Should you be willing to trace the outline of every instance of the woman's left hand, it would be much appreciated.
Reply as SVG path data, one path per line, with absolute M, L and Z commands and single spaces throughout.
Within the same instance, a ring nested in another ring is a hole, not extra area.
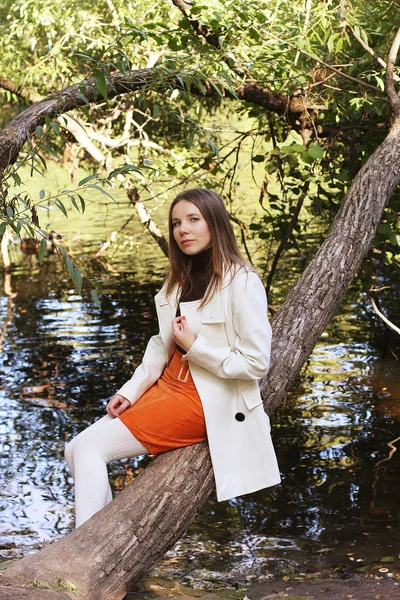
M 172 333 L 174 341 L 182 348 L 187 352 L 188 352 L 195 340 L 195 336 L 188 325 L 185 315 L 180 317 L 176 317 L 172 322 Z

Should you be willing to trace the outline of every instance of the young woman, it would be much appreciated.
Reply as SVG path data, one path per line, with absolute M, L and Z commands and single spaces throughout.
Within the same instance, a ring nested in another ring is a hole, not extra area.
M 170 270 L 168 280 L 155 298 L 160 333 L 150 339 L 142 361 L 130 380 L 111 398 L 107 406 L 107 415 L 74 438 L 66 447 L 66 458 L 75 482 L 76 522 L 78 527 L 112 500 L 106 464 L 112 460 L 147 454 L 156 454 L 208 439 L 219 502 L 279 483 L 280 475 L 270 435 L 269 419 L 263 409 L 258 382 L 267 373 L 270 354 L 271 330 L 267 317 L 267 303 L 264 288 L 258 276 L 242 258 L 221 197 L 213 191 L 199 188 L 180 193 L 173 201 L 169 213 L 170 245 Z

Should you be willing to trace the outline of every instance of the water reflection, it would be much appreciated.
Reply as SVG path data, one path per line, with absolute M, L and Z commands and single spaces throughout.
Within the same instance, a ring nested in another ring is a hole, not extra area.
M 260 577 L 344 566 L 351 551 L 373 559 L 386 554 L 400 542 L 397 499 L 400 488 L 399 468 L 400 452 L 392 452 L 389 442 L 399 437 L 400 382 L 396 359 L 379 360 L 374 339 L 364 340 L 365 328 L 353 319 L 354 304 L 350 301 L 323 337 L 274 420 L 274 436 L 283 477 L 283 485 L 220 504 L 212 498 L 186 534 L 158 567 L 163 573 L 199 575 L 230 580 L 234 570 L 236 578 Z M 41 271 L 22 267 L 2 281 L 4 291 L 0 299 L 1 334 L 0 437 L 1 490 L 0 548 L 3 558 L 23 554 L 69 531 L 73 520 L 72 483 L 64 467 L 63 450 L 66 441 L 103 413 L 108 397 L 120 386 L 137 363 L 156 324 L 152 298 L 159 285 L 163 265 L 133 277 L 127 274 L 113 275 L 106 287 L 108 297 L 99 310 L 91 303 L 88 289 L 80 296 L 65 283 L 66 274 L 50 259 Z M 146 461 L 127 460 L 112 464 L 111 477 L 117 490 L 147 465 Z

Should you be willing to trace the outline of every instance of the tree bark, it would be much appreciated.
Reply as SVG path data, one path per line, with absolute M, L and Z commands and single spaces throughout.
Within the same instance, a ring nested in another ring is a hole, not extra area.
M 0 582 L 15 586 L 30 585 L 34 579 L 57 588 L 57 581 L 61 579 L 76 587 L 77 596 L 67 589 L 60 592 L 66 598 L 86 600 L 120 600 L 131 586 L 140 579 L 175 542 L 190 524 L 214 487 L 214 483 L 207 444 L 203 443 L 161 455 L 155 459 L 137 479 L 120 493 L 116 499 L 77 530 L 34 555 L 30 555 L 11 565 L 1 578 Z M 271 367 L 261 386 L 266 411 L 272 412 L 282 399 L 332 316 L 370 246 L 385 207 L 400 179 L 400 120 L 397 120 L 385 141 L 370 158 L 357 175 L 325 241 L 272 320 L 273 344 Z

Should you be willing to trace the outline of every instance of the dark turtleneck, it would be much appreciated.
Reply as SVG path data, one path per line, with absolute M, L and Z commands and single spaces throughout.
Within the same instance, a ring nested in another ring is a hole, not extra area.
M 192 256 L 189 276 L 185 287 L 181 294 L 179 302 L 189 302 L 202 299 L 204 296 L 212 275 L 212 248 L 209 248 L 198 254 Z M 177 349 L 185 355 L 186 351 L 177 345 Z M 178 304 L 176 315 L 177 317 L 181 315 L 179 306 Z
M 191 257 L 191 266 L 188 280 L 180 298 L 180 302 L 188 302 L 202 299 L 204 296 L 212 275 L 212 248 L 209 248 Z

